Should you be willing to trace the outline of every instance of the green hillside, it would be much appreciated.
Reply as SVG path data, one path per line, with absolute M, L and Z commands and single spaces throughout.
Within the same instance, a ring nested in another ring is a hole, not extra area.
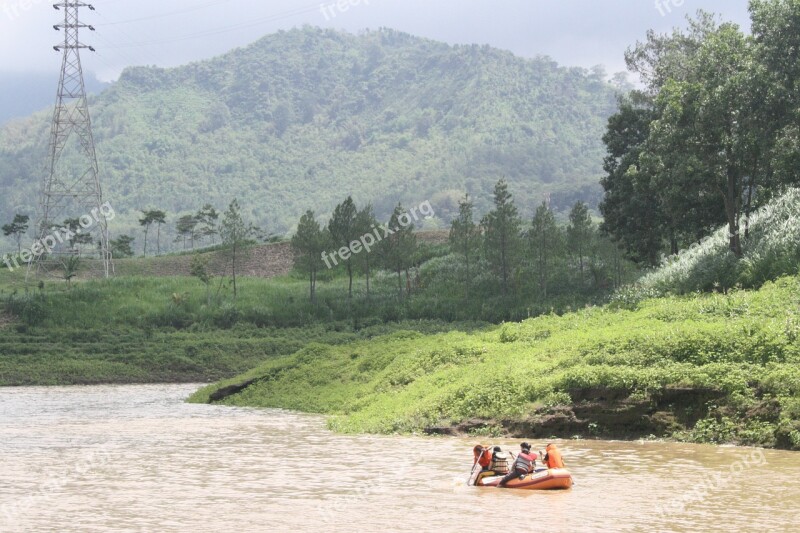
M 210 201 L 220 209 L 237 196 L 253 220 L 269 232 L 286 233 L 310 205 L 323 216 L 349 193 L 360 203 L 373 202 L 379 216 L 387 215 L 398 200 L 408 205 L 431 200 L 440 219 L 449 220 L 465 190 L 485 203 L 497 178 L 505 175 L 527 215 L 548 191 L 555 209 L 565 209 L 580 198 L 596 206 L 601 189 L 597 183 L 604 153 L 601 139 L 606 120 L 615 108 L 615 92 L 599 73 L 560 67 L 548 58 L 526 59 L 486 46 L 453 46 L 388 30 L 353 35 L 329 30 L 307 28 L 270 35 L 251 45 L 210 60 L 171 69 L 141 67 L 126 69 L 117 82 L 90 102 L 105 194 L 119 214 L 111 230 L 117 235 L 136 229 L 137 208 L 156 207 L 167 210 L 172 221 Z M 0 129 L 0 220 L 10 219 L 16 211 L 32 214 L 46 154 L 50 113 L 45 111 L 29 118 L 13 121 Z
M 800 327 L 797 316 L 800 282 L 795 276 L 768 283 L 758 291 L 645 300 L 630 310 L 617 307 L 592 308 L 561 316 L 551 315 L 476 331 L 427 334 L 403 330 L 378 338 L 341 345 L 314 343 L 292 355 L 271 359 L 244 375 L 200 390 L 192 399 L 199 402 L 221 401 L 230 405 L 286 408 L 329 414 L 332 428 L 349 432 L 469 431 L 534 436 L 667 437 L 696 442 L 732 443 L 800 449 Z

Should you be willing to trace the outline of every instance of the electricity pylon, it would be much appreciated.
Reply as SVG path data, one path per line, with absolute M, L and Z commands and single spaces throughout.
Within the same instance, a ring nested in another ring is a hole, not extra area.
M 108 204 L 104 205 L 80 56 L 81 49 L 95 51 L 93 47 L 80 43 L 78 30 L 85 28 L 94 31 L 94 27 L 79 22 L 80 7 L 95 9 L 91 4 L 66 0 L 52 5 L 57 10 L 63 10 L 64 17 L 62 22 L 53 26 L 56 31 L 63 30 L 64 40 L 52 48 L 63 54 L 62 65 L 49 143 L 49 161 L 41 191 L 37 242 L 34 246 L 34 260 L 29 264 L 41 269 L 48 263 L 56 262 L 76 264 L 77 258 L 90 257 L 96 265 L 99 256 L 104 276 L 108 277 L 112 268 L 108 231 Z

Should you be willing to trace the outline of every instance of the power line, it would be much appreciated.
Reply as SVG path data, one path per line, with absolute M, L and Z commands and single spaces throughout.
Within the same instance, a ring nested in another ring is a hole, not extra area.
M 110 26 L 126 24 L 168 17 L 193 12 L 230 2 L 232 0 L 216 0 L 205 4 L 165 13 L 147 16 L 138 18 L 119 21 L 115 21 L 99 24 L 96 26 Z

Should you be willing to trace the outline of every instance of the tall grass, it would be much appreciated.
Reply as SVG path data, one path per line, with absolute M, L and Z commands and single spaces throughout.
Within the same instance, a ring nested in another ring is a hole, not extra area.
M 728 245 L 728 229 L 726 225 L 700 243 L 682 252 L 678 256 L 669 258 L 661 268 L 644 276 L 639 282 L 642 288 L 680 294 L 718 289 L 727 289 L 737 286 L 748 288 L 758 288 L 766 281 L 776 279 L 781 276 L 797 274 L 800 270 L 800 189 L 792 189 L 754 213 L 750 221 L 749 235 L 742 239 L 743 256 L 739 261 L 730 251 Z

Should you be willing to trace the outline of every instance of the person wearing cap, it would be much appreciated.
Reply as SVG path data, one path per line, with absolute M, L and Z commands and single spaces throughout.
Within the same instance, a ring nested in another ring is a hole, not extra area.
M 538 457 L 536 453 L 531 453 L 531 445 L 524 441 L 520 446 L 521 450 L 515 461 L 511 470 L 499 483 L 498 486 L 503 487 L 509 481 L 516 478 L 520 478 L 534 471 L 536 461 Z

